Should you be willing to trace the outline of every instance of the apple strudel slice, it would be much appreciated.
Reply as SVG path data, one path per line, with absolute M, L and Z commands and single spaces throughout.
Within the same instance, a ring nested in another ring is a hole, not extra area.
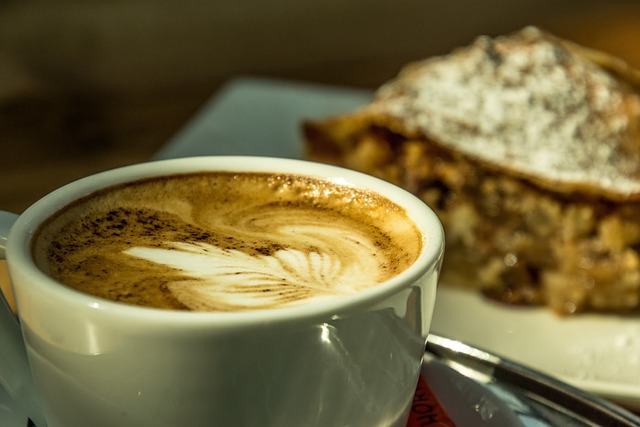
M 511 34 L 493 38 L 483 36 L 445 56 L 435 57 L 407 65 L 396 78 L 380 87 L 369 104 L 356 111 L 333 117 L 307 119 L 302 125 L 308 159 L 341 165 L 386 179 L 418 195 L 437 212 L 446 229 L 447 247 L 442 281 L 477 288 L 490 298 L 510 304 L 545 305 L 562 315 L 590 311 L 623 313 L 640 310 L 640 74 L 619 60 L 604 53 L 581 47 L 532 26 Z

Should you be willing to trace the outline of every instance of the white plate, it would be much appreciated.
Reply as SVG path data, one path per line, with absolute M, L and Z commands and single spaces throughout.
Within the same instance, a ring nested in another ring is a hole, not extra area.
M 457 290 L 444 286 L 439 289 L 433 326 L 435 332 L 496 353 L 558 378 L 587 391 L 631 406 L 640 407 L 640 318 L 590 315 L 561 318 L 544 309 L 498 306 L 473 293 Z M 353 89 L 317 86 L 261 79 L 244 78 L 231 81 L 205 107 L 156 157 L 161 158 L 213 154 L 248 154 L 300 158 L 302 154 L 300 123 L 302 118 L 319 118 L 353 109 L 364 104 L 372 96 L 369 91 Z

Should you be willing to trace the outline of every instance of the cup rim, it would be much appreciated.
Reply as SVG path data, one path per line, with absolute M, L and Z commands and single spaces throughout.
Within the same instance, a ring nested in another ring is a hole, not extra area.
M 157 160 L 120 167 L 81 178 L 53 191 L 33 204 L 20 215 L 10 230 L 6 248 L 6 254 L 9 270 L 16 269 L 30 277 L 29 285 L 56 298 L 71 302 L 78 305 L 140 320 L 167 321 L 171 324 L 189 323 L 207 325 L 220 322 L 237 325 L 271 322 L 280 320 L 339 315 L 364 306 L 372 306 L 389 296 L 406 288 L 431 270 L 439 270 L 444 251 L 444 231 L 436 214 L 417 197 L 399 187 L 375 177 L 341 167 L 305 160 L 256 156 L 200 156 L 163 160 Z M 75 200 L 101 189 L 123 183 L 156 176 L 211 171 L 263 172 L 288 173 L 318 177 L 349 185 L 364 186 L 403 206 L 423 235 L 423 249 L 417 260 L 408 268 L 396 276 L 376 286 L 351 295 L 314 303 L 266 309 L 226 312 L 204 311 L 185 311 L 138 306 L 113 301 L 87 294 L 64 285 L 45 274 L 36 265 L 31 256 L 31 240 L 39 225 L 49 217 Z M 16 300 L 19 312 L 20 302 Z

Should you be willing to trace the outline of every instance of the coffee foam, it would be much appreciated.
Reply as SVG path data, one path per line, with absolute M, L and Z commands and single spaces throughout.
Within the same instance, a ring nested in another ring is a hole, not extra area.
M 414 262 L 422 248 L 422 237 L 402 208 L 375 194 L 325 181 L 288 175 L 205 173 L 153 179 L 100 192 L 68 207 L 41 228 L 33 246 L 34 257 L 40 267 L 59 281 L 82 291 L 118 301 L 164 308 L 223 311 L 273 308 L 332 298 L 355 293 L 385 281 L 401 272 Z

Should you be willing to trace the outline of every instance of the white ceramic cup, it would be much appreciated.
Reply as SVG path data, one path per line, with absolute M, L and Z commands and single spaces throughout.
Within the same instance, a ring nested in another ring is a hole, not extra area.
M 87 177 L 54 191 L 17 216 L 6 213 L 0 214 L 0 257 L 6 257 L 17 306 L 17 319 L 7 307 L 0 307 L 0 380 L 13 396 L 28 407 L 28 412 L 39 427 L 52 427 L 271 426 L 372 427 L 404 426 L 420 371 L 425 342 L 430 325 L 444 243 L 442 227 L 434 213 L 417 198 L 392 185 L 369 176 L 344 169 L 303 161 L 257 157 L 200 157 L 146 163 L 118 169 Z M 41 223 L 70 202 L 101 188 L 146 177 L 208 170 L 282 172 L 326 177 L 373 190 L 403 206 L 423 234 L 426 244 L 418 259 L 409 269 L 385 283 L 362 292 L 323 303 L 269 310 L 226 313 L 188 312 L 143 308 L 104 300 L 64 287 L 36 268 L 30 253 L 30 238 Z

